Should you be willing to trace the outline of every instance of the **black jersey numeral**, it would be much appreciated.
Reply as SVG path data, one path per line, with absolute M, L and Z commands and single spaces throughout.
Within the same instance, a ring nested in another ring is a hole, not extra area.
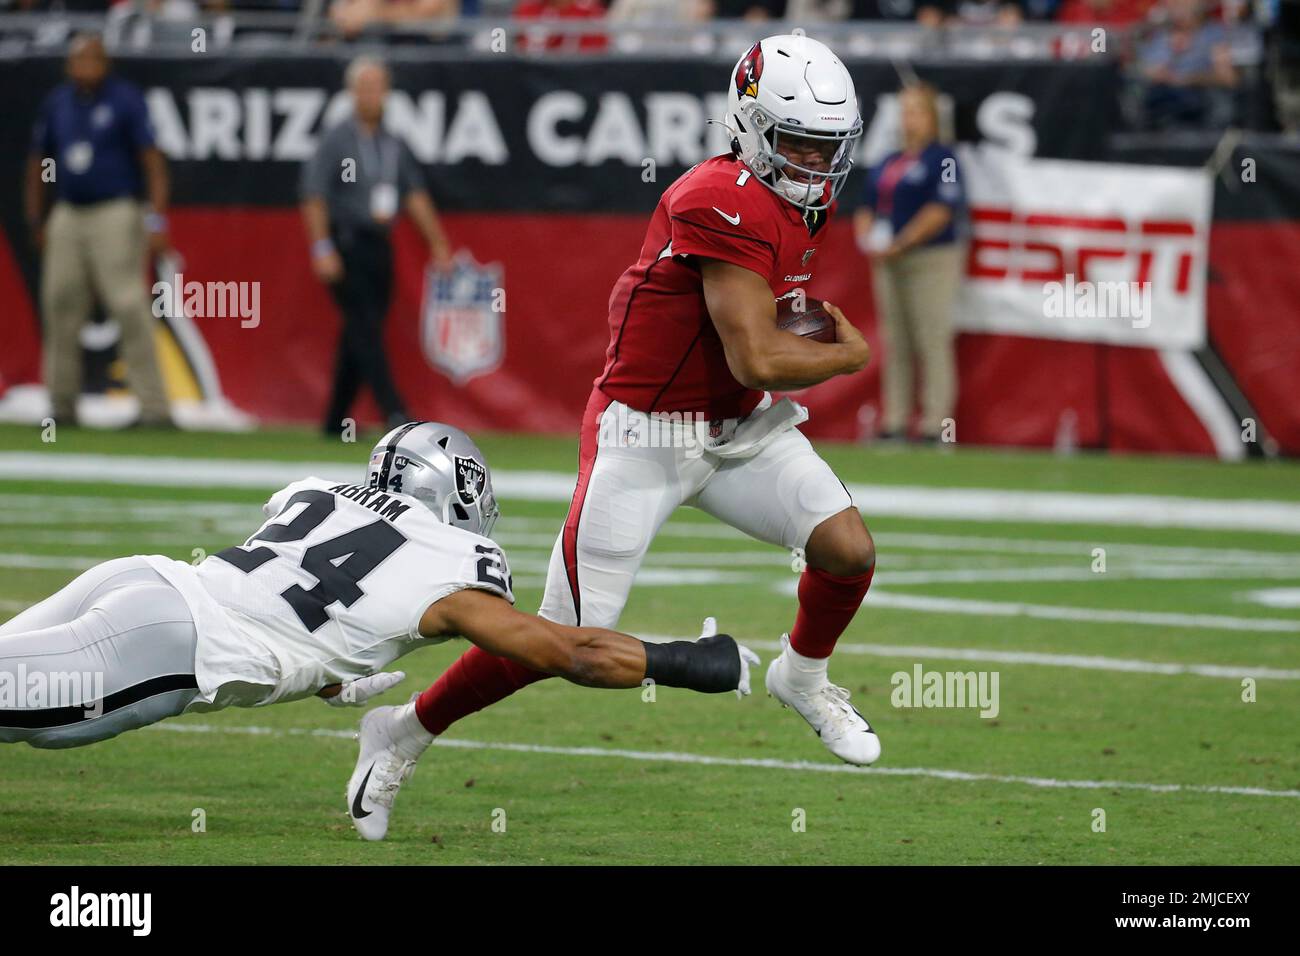
M 503 553 L 500 549 L 482 545 L 475 545 L 475 551 L 481 555 L 477 563 L 477 578 L 482 583 L 495 586 L 504 589 L 508 594 L 512 594 L 512 576 L 509 571 L 507 563 Z
M 314 632 L 329 620 L 325 608 L 336 602 L 348 608 L 365 594 L 359 582 L 407 541 L 406 537 L 388 522 L 380 520 L 319 543 L 305 550 L 300 566 L 318 580 L 309 590 L 295 583 L 280 594 L 309 632 Z M 306 503 L 307 507 L 286 524 L 269 524 L 242 545 L 228 548 L 214 555 L 249 574 L 280 555 L 269 546 L 250 547 L 254 541 L 287 542 L 300 541 L 322 524 L 335 510 L 334 496 L 328 492 L 308 489 L 294 493 L 277 516 L 285 514 L 294 505 Z
M 306 549 L 301 564 L 302 568 L 315 577 L 318 583 L 309 590 L 295 584 L 281 593 L 308 630 L 313 632 L 329 620 L 324 608 L 336 602 L 350 608 L 365 593 L 358 583 L 407 541 L 406 537 L 384 519 L 371 523 Z

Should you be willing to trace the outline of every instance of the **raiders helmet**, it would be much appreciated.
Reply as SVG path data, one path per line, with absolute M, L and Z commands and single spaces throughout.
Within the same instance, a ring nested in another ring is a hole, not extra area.
M 373 447 L 367 468 L 366 487 L 412 496 L 421 502 L 446 524 L 489 537 L 499 513 L 486 460 L 474 442 L 461 429 L 435 422 L 410 422 L 393 429 Z

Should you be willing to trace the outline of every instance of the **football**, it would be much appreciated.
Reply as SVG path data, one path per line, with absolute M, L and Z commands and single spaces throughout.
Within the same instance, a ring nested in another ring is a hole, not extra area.
M 806 307 L 801 311 L 796 311 L 795 306 L 797 299 L 778 300 L 777 326 L 781 329 L 817 342 L 832 343 L 836 341 L 835 322 L 831 315 L 819 307 Z

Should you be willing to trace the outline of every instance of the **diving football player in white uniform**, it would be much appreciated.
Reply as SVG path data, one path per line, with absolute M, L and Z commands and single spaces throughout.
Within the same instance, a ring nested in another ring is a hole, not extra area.
M 210 556 L 196 566 L 157 555 L 122 558 L 103 563 L 0 627 L 0 742 L 25 741 L 39 748 L 87 745 L 182 713 L 271 704 L 318 694 L 333 703 L 357 704 L 394 686 L 403 676 L 382 671 L 399 656 L 458 635 L 518 664 L 594 687 L 639 687 L 645 679 L 706 692 L 748 691 L 748 667 L 758 659 L 728 636 L 651 646 L 615 631 L 559 625 L 515 610 L 507 558 L 488 536 L 498 514 L 487 465 L 477 446 L 459 429 L 428 422 L 403 424 L 374 446 L 363 485 L 304 478 L 277 492 L 264 507 L 268 520 L 245 543 Z M 382 838 L 394 793 L 432 737 L 419 723 L 410 704 L 373 710 L 362 721 L 362 760 L 349 791 L 349 809 L 363 836 Z

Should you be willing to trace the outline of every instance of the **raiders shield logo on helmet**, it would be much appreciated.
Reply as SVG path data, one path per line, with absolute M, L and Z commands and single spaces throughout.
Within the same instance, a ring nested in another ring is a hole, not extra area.
M 455 456 L 456 484 L 457 490 L 463 501 L 470 502 L 477 501 L 483 492 L 486 480 L 486 470 L 484 466 L 475 460 L 461 456 Z

